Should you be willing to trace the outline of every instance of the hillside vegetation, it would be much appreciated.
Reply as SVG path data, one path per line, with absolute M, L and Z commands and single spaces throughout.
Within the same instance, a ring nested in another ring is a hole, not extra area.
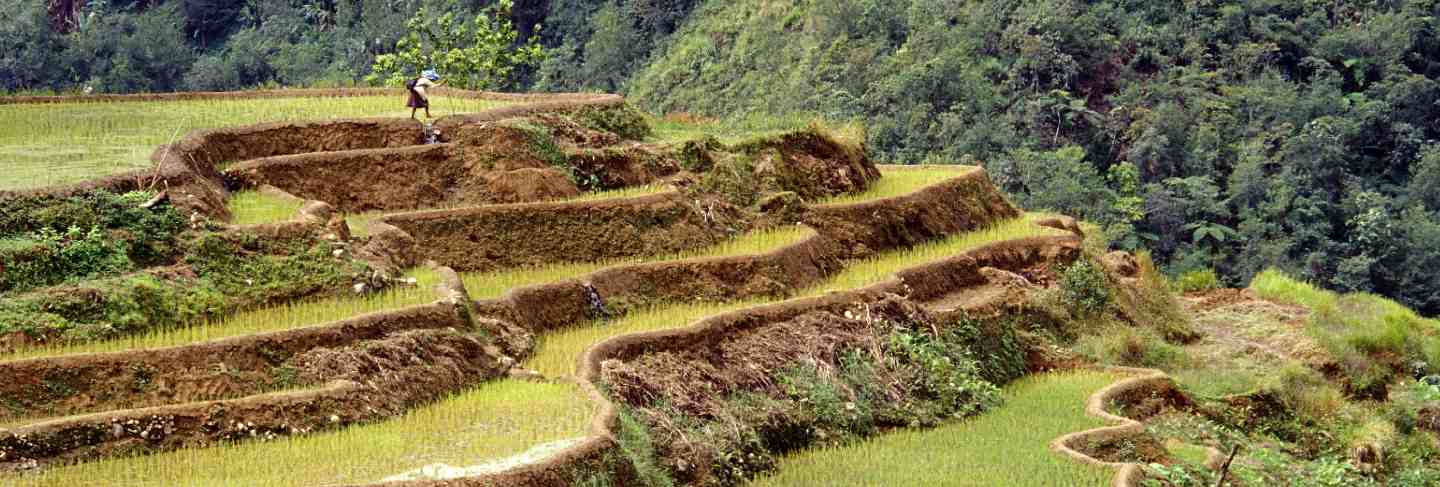
M 556 0 L 518 2 L 510 13 L 523 40 L 538 35 L 548 54 L 540 65 L 521 67 L 494 88 L 621 91 L 656 112 L 682 111 L 734 120 L 809 113 L 833 119 L 865 119 L 869 151 L 891 162 L 981 161 L 1022 206 L 1068 211 L 1104 225 L 1113 240 L 1126 248 L 1148 247 L 1172 275 L 1213 268 L 1227 285 L 1241 285 L 1264 268 L 1275 267 L 1336 290 L 1376 292 L 1430 314 L 1440 313 L 1440 278 L 1428 270 L 1440 263 L 1440 249 L 1426 243 L 1440 238 L 1440 125 L 1440 2 L 1425 0 L 1366 2 L 1223 0 L 1139 2 L 897 0 Z M 421 8 L 472 17 L 494 2 L 340 0 L 320 3 L 200 1 L 55 3 L 54 9 L 33 0 L 3 0 L 0 8 L 0 90 L 133 91 L 240 88 L 258 85 L 354 84 L 363 80 L 376 56 L 393 51 L 402 22 Z

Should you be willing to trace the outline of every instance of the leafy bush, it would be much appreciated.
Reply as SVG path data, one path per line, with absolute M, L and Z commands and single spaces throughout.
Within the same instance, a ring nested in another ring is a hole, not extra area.
M 94 226 L 85 232 L 78 227 L 72 227 L 63 233 L 45 227 L 25 240 L 11 239 L 0 252 L 0 293 L 22 291 L 72 281 L 119 273 L 129 270 L 133 267 L 127 255 L 128 243 L 111 237 Z
M 1221 288 L 1222 286 L 1216 273 L 1211 269 L 1205 269 L 1186 272 L 1180 275 L 1174 282 L 1174 287 L 1176 291 L 1183 293 L 1211 290 Z
M 1093 315 L 1101 312 L 1111 303 L 1114 297 L 1108 284 L 1103 268 L 1089 259 L 1082 258 L 1062 270 L 1060 278 L 1060 287 L 1063 299 L 1069 307 L 1083 315 Z
M 142 209 L 140 205 L 155 195 L 149 192 L 134 192 L 119 194 L 103 191 L 94 191 L 67 198 L 44 196 L 0 200 L 0 239 L 21 237 L 26 238 L 45 229 L 59 233 L 68 233 L 74 227 L 86 232 L 93 228 L 109 233 L 110 237 L 125 242 L 126 253 L 135 264 L 142 267 L 164 262 L 172 258 L 177 248 L 176 239 L 185 228 L 185 221 L 176 210 L 168 205 L 159 205 Z

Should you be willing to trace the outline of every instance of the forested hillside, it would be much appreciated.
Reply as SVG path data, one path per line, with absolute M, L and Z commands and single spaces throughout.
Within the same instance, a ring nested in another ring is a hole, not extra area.
M 1243 0 L 553 0 L 516 2 L 511 16 L 525 39 L 537 34 L 549 58 L 496 85 L 504 89 L 617 91 L 654 112 L 682 111 L 726 119 L 807 113 L 834 119 L 861 119 L 867 126 L 870 152 L 894 162 L 981 162 L 1024 207 L 1059 209 L 1101 224 L 1121 246 L 1150 248 L 1172 274 L 1212 268 L 1233 285 L 1270 266 L 1342 291 L 1370 291 L 1393 297 L 1428 314 L 1440 313 L 1440 90 L 1440 1 Z M 274 0 L 66 1 L 0 0 L 0 90 L 139 91 L 353 83 L 363 80 L 376 56 L 392 51 L 402 27 L 421 5 L 474 16 L 490 1 Z

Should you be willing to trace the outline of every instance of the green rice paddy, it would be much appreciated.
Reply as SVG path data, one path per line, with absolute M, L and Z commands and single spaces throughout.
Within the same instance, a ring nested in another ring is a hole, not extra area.
M 901 430 L 845 446 L 803 451 L 781 460 L 775 473 L 750 483 L 756 487 L 809 486 L 975 486 L 1109 486 L 1114 471 L 1077 463 L 1047 450 L 1049 442 L 1064 434 L 1105 425 L 1102 421 L 1084 414 L 1084 402 L 1089 395 L 1119 378 L 1112 374 L 1088 371 L 1048 373 L 1021 379 L 1004 388 L 1005 403 L 993 411 L 926 430 Z
M 0 105 L 0 168 L 0 190 L 18 189 L 76 182 L 135 169 L 151 168 L 149 157 L 156 147 L 179 139 L 192 130 L 270 122 L 364 117 L 410 117 L 403 93 L 392 96 L 324 97 L 211 100 L 94 102 Z M 437 96 L 432 109 L 432 116 L 474 112 L 501 106 L 506 102 Z

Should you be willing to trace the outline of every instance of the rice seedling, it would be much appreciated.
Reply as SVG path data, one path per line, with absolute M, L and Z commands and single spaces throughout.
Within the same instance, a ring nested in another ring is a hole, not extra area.
M 110 340 L 23 348 L 0 355 L 0 362 L 38 357 L 108 352 L 166 347 L 301 327 L 350 318 L 364 314 L 432 302 L 437 298 L 434 289 L 439 282 L 438 274 L 427 268 L 417 268 L 409 271 L 408 276 L 417 280 L 416 284 L 365 296 L 335 296 L 240 311 L 208 322 L 173 328 L 160 328 L 145 333 Z
M 531 446 L 553 440 L 583 436 L 592 410 L 573 384 L 566 382 L 536 383 L 501 380 L 461 392 L 390 421 L 322 433 L 131 458 L 117 458 L 47 470 L 33 475 L 0 477 L 27 486 L 76 485 L 173 485 L 187 483 L 210 485 L 316 485 L 372 481 L 436 462 L 464 466 L 514 454 Z M 380 296 L 319 301 L 238 314 L 208 326 L 158 332 L 132 340 L 48 350 L 41 355 L 162 346 L 297 327 L 348 317 L 363 312 L 426 302 L 434 298 L 427 290 L 436 280 L 433 274 L 419 276 L 421 285 Z M 688 326 L 702 317 L 772 301 L 659 305 L 612 321 L 582 325 L 540 336 L 537 353 L 525 364 L 553 378 L 573 374 L 576 357 L 586 348 L 608 337 L 642 331 Z M 751 233 L 712 247 L 662 256 L 589 263 L 568 263 L 463 275 L 474 299 L 494 298 L 516 287 L 573 277 L 614 264 L 697 257 L 715 257 L 760 253 L 803 240 L 814 233 L 806 227 L 787 227 Z M 852 264 L 866 268 L 861 272 L 846 272 L 814 289 L 822 290 L 861 286 L 876 282 L 901 268 L 944 257 L 967 248 L 997 240 L 1048 231 L 1030 223 L 1036 215 L 944 241 L 891 252 Z
M 1047 444 L 1059 435 L 1103 425 L 1101 420 L 1084 415 L 1083 404 L 1087 396 L 1118 378 L 1112 374 L 1088 371 L 1048 373 L 1021 379 L 1005 388 L 1005 403 L 993 411 L 926 430 L 904 429 L 861 442 L 837 447 L 804 451 L 782 459 L 775 474 L 755 480 L 752 485 L 764 487 L 787 486 L 896 485 L 998 486 L 1003 485 L 1098 486 L 1110 484 L 1113 471 L 1077 463 L 1048 451 Z
M 1065 231 L 1037 225 L 1033 222 L 1050 216 L 1045 214 L 1028 213 L 1023 217 L 1000 222 L 983 229 L 954 235 L 947 238 L 918 245 L 898 251 L 888 252 L 869 258 L 848 263 L 844 270 L 825 282 L 814 286 L 801 293 L 805 295 L 818 295 L 831 291 L 861 287 L 886 279 L 898 270 L 949 257 L 970 249 L 1001 241 L 1031 237 L 1069 235 Z
M 264 122 L 363 117 L 409 117 L 402 94 L 387 96 L 164 101 L 86 102 L 48 104 L 0 105 L 0 162 L 6 169 L 0 176 L 0 189 L 14 189 L 68 183 L 151 166 L 149 156 L 157 146 L 176 140 L 192 130 L 242 125 Z M 506 104 L 502 102 L 437 96 L 435 106 L 441 111 L 435 115 L 480 111 Z
M 763 300 L 727 302 L 703 302 L 659 305 L 646 309 L 635 311 L 614 320 L 598 321 L 546 334 L 538 338 L 535 354 L 526 362 L 525 366 L 548 377 L 568 377 L 574 374 L 578 358 L 586 349 L 608 338 L 636 333 L 688 326 L 705 317 L 767 303 Z
M 594 410 L 573 382 L 542 383 L 502 379 L 413 410 L 392 420 L 327 432 L 171 452 L 141 457 L 115 458 L 57 468 L 30 475 L 0 474 L 0 484 L 30 487 L 88 486 L 164 486 L 187 485 L 222 486 L 314 486 L 377 481 L 422 466 L 442 463 L 453 466 L 466 466 L 519 453 L 534 445 L 585 435 Z
M 298 198 L 275 194 L 264 191 L 244 191 L 230 195 L 226 201 L 227 208 L 232 215 L 231 224 L 242 225 L 281 222 L 297 218 L 299 209 L 303 206 L 304 200 Z
M 756 115 L 741 119 L 715 120 L 682 113 L 673 113 L 662 117 L 652 117 L 650 123 L 653 129 L 650 139 L 658 142 L 691 140 L 709 137 L 714 137 L 724 144 L 734 144 L 758 136 L 772 135 L 784 132 L 802 129 L 818 118 L 813 115 L 798 113 L 781 116 Z
M 588 192 L 575 197 L 554 199 L 548 201 L 563 201 L 568 202 L 591 201 L 607 199 L 625 198 L 657 193 L 670 189 L 668 185 L 656 183 L 602 191 Z M 355 236 L 370 236 L 370 224 L 375 220 L 387 214 L 399 213 L 395 211 L 380 211 L 346 214 L 347 224 Z M 449 209 L 476 206 L 471 204 L 454 204 L 423 209 L 427 210 L 440 209 Z
M 671 189 L 671 185 L 660 183 L 652 183 L 650 184 L 640 185 L 607 190 L 587 192 L 575 197 L 561 199 L 556 201 L 575 202 L 625 198 L 654 194 Z
M 863 192 L 839 195 L 819 201 L 820 204 L 840 204 L 861 202 L 909 194 L 928 186 L 959 176 L 974 167 L 958 165 L 954 166 L 894 167 L 882 167 L 882 177 Z

